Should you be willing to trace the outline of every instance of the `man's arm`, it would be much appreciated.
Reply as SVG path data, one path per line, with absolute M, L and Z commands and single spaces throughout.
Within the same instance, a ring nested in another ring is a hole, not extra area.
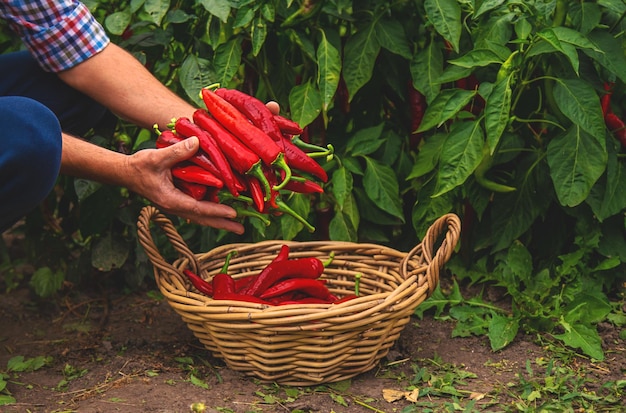
M 228 230 L 237 233 L 243 233 L 243 225 L 230 220 L 237 215 L 231 207 L 206 201 L 197 202 L 174 187 L 170 170 L 173 165 L 192 156 L 199 148 L 198 139 L 190 139 L 164 149 L 144 149 L 129 156 L 105 149 L 64 133 L 61 172 L 65 174 L 90 179 L 103 183 L 126 187 L 157 204 L 165 212 L 174 214 L 200 224 Z M 116 45 L 110 44 L 103 51 L 71 69 L 59 73 L 59 77 L 71 86 L 83 92 L 110 109 L 119 116 L 140 126 L 150 128 L 157 122 L 163 130 L 173 117 L 192 117 L 195 108 L 183 100 L 158 81 L 131 55 Z

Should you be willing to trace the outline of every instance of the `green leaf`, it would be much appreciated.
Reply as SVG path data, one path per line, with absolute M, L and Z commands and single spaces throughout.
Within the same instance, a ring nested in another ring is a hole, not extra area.
M 498 208 L 492 208 L 492 218 L 491 233 L 494 243 L 494 252 L 509 247 L 513 241 L 526 232 L 539 216 L 546 211 L 552 200 L 551 194 L 553 193 L 552 184 L 549 178 L 549 172 L 545 163 L 537 163 L 537 153 L 519 160 L 515 173 L 522 177 L 521 181 L 515 184 L 518 190 L 508 194 L 500 194 Z M 540 197 L 536 194 L 545 194 Z
M 573 324 L 577 322 L 582 323 L 597 323 L 605 320 L 606 316 L 612 311 L 612 306 L 605 294 L 600 292 L 586 291 L 582 291 L 577 294 L 572 302 L 568 304 L 564 311 L 565 315 L 564 318 L 568 323 Z
M 111 33 L 115 35 L 122 35 L 125 30 L 131 22 L 131 13 L 129 9 L 125 9 L 125 10 L 112 13 L 108 15 L 105 19 L 104 24 L 107 30 Z
M 261 49 L 264 44 L 267 37 L 267 25 L 262 18 L 259 17 L 254 19 L 251 25 L 252 55 L 257 57 Z
M 305 194 L 293 193 L 286 202 L 291 209 L 292 209 L 303 218 L 308 218 L 310 212 L 311 206 L 310 198 Z M 304 225 L 295 218 L 286 214 L 280 217 L 280 226 L 284 239 L 289 240 L 294 239 L 298 233 L 302 231 Z
M 567 132 L 556 137 L 549 143 L 547 150 L 547 158 L 550 169 L 550 175 L 553 181 L 557 196 L 561 205 L 572 207 L 581 204 L 588 196 L 592 187 L 604 172 L 607 162 L 607 153 L 604 144 L 604 139 L 600 142 L 576 126 L 572 126 Z
M 218 76 L 218 80 L 221 86 L 226 88 L 239 69 L 241 62 L 242 52 L 241 41 L 241 37 L 235 37 L 217 47 L 213 61 L 213 67 Z
M 473 49 L 464 55 L 456 59 L 452 59 L 448 61 L 451 64 L 465 68 L 485 67 L 491 64 L 501 64 L 505 61 L 497 53 L 492 50 L 486 49 Z
M 37 295 L 44 298 L 51 296 L 61 289 L 61 288 L 65 279 L 64 273 L 60 271 L 54 272 L 48 267 L 43 267 L 36 270 L 32 276 L 29 284 L 34 290 Z
M 516 337 L 519 327 L 519 320 L 513 317 L 509 317 L 494 313 L 489 322 L 488 331 L 488 335 L 491 347 L 494 352 L 502 349 L 509 345 Z
M 510 84 L 513 74 L 509 74 L 506 78 L 495 84 L 486 102 L 485 109 L 485 127 L 487 138 L 487 142 L 492 156 L 503 133 L 509 123 L 510 118 L 512 91 Z
M 340 78 L 341 72 L 341 58 L 340 53 L 328 39 L 324 30 L 320 30 L 321 34 L 321 39 L 317 49 L 317 57 L 318 71 L 317 82 L 322 98 L 322 107 L 324 111 L 327 111 L 335 95 Z
M 485 140 L 484 133 L 478 121 L 471 122 L 463 122 L 450 132 L 444 144 L 439 163 L 439 170 L 437 176 L 437 183 L 435 191 L 432 197 L 437 197 L 451 190 L 464 183 L 480 163 L 483 157 L 482 150 Z
M 483 307 L 466 305 L 462 306 L 453 306 L 449 311 L 449 315 L 458 321 L 452 332 L 452 337 L 468 337 L 472 335 L 478 336 L 487 333 L 489 325 L 489 318 L 487 312 Z
M 557 79 L 554 89 L 554 95 L 559 108 L 571 121 L 604 145 L 606 129 L 598 96 L 596 92 L 589 82 L 584 81 L 580 79 Z
M 339 166 L 332 174 L 330 181 L 332 183 L 331 190 L 332 195 L 334 196 L 336 200 L 338 205 L 343 205 L 346 200 L 350 195 L 352 191 L 353 185 L 353 175 L 343 166 Z
M 575 73 L 578 74 L 579 64 L 578 52 L 574 46 L 568 43 L 562 42 L 559 38 L 556 33 L 552 28 L 548 28 L 538 33 L 538 37 L 542 38 L 544 40 L 553 48 L 558 51 L 564 54 L 569 60 Z
M 571 324 L 562 319 L 560 323 L 565 330 L 564 334 L 555 334 L 554 337 L 564 342 L 568 346 L 580 349 L 587 355 L 598 361 L 604 360 L 604 353 L 601 344 L 601 339 L 596 329 L 588 325 L 579 323 Z
M 337 211 L 331 220 L 329 224 L 329 238 L 334 241 L 339 241 L 358 242 L 358 237 L 357 232 L 353 225 L 351 218 L 341 211 Z
M 381 135 L 384 127 L 384 123 L 379 123 L 381 124 L 372 127 L 361 129 L 355 132 L 346 145 L 346 153 L 354 157 L 371 154 L 380 148 L 385 142 Z
M 406 179 L 408 180 L 421 177 L 434 170 L 439 160 L 440 154 L 447 135 L 445 134 L 436 134 L 428 138 L 422 146 L 421 146 L 416 159 L 409 174 Z
M 476 94 L 476 91 L 471 91 L 459 89 L 446 89 L 441 91 L 429 105 L 426 110 L 421 124 L 417 131 L 418 132 L 426 131 L 434 127 L 439 127 L 448 120 L 455 116 L 461 110 L 467 105 Z
M 14 404 L 17 402 L 15 398 L 13 396 L 2 394 L 0 394 L 0 406 L 3 405 L 9 405 Z
M 618 160 L 613 148 L 609 146 L 610 151 L 608 158 L 606 172 L 592 188 L 586 201 L 591 207 L 597 219 L 601 222 L 625 209 L 626 209 L 626 165 Z
M 365 156 L 366 165 L 365 172 L 363 179 L 363 185 L 368 196 L 379 208 L 404 222 L 404 216 L 402 208 L 402 199 L 399 193 L 398 181 L 394 171 L 390 166 L 383 164 L 372 158 Z
M 441 87 L 440 80 L 443 70 L 443 53 L 439 43 L 435 42 L 430 42 L 427 47 L 418 51 L 414 56 L 410 64 L 410 68 L 413 86 L 424 95 L 429 103 L 436 97 L 439 92 Z
M 455 52 L 459 52 L 459 47 L 462 27 L 461 16 L 461 9 L 457 0 L 424 0 L 424 6 L 428 20 L 432 23 L 436 31 L 453 46 Z
M 622 82 L 626 82 L 626 59 L 621 41 L 611 35 L 608 31 L 597 30 L 590 33 L 588 37 L 602 52 L 596 52 L 595 50 L 583 49 L 582 51 L 589 56 L 594 59 L 606 69 L 619 78 Z
M 194 373 L 190 374 L 190 381 L 193 385 L 204 389 L 207 390 L 209 389 L 209 385 L 203 380 L 197 377 L 193 374 Z
M 322 97 L 320 92 L 315 86 L 311 79 L 310 81 L 294 87 L 289 94 L 289 103 L 291 111 L 291 119 L 296 122 L 302 127 L 309 125 L 320 114 L 322 107 Z
M 170 7 L 170 3 L 169 0 L 145 0 L 144 5 L 144 9 L 154 23 L 159 27 L 164 17 L 167 13 Z
M 92 266 L 101 271 L 111 271 L 112 269 L 121 268 L 126 261 L 129 255 L 129 251 L 130 247 L 127 241 L 122 238 L 111 233 L 109 233 L 96 241 L 93 246 L 91 257 Z
M 191 53 L 183 62 L 179 71 L 179 76 L 180 82 L 188 97 L 199 107 L 205 107 L 204 103 L 199 95 L 202 88 L 217 82 L 219 78 L 210 62 Z
M 503 4 L 505 0 L 486 0 L 482 2 L 481 2 L 478 8 L 472 17 L 475 19 L 485 13 L 493 10 L 497 8 L 502 4 Z
M 347 39 L 344 50 L 343 76 L 346 84 L 349 95 L 350 102 L 354 96 L 371 78 L 375 62 L 380 50 L 380 44 L 376 35 L 376 20 L 374 20 L 365 27 L 361 29 Z
M 412 56 L 412 52 L 403 27 L 401 23 L 397 20 L 384 18 L 380 20 L 376 26 L 376 35 L 379 45 L 391 52 L 410 60 Z
M 218 0 L 199 0 L 199 3 L 211 14 L 217 17 L 224 23 L 226 23 L 230 14 L 231 8 L 228 1 Z

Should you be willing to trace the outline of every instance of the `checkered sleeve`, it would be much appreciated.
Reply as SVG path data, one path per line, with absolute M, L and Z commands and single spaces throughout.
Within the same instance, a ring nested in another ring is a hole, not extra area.
M 103 28 L 83 3 L 73 0 L 49 1 L 38 1 L 8 0 L 0 3 L 0 14 L 6 19 L 13 30 L 20 35 L 24 43 L 45 70 L 52 72 L 57 72 L 71 68 L 103 50 L 110 41 Z

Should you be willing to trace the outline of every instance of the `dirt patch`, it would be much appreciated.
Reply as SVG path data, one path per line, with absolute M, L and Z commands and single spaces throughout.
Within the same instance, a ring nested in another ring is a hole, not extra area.
M 7 387 L 17 401 L 15 405 L 1 407 L 3 412 L 189 412 L 191 403 L 205 403 L 207 411 L 238 412 L 399 412 L 413 404 L 401 395 L 410 396 L 410 385 L 422 367 L 431 370 L 454 366 L 450 374 L 459 377 L 460 373 L 468 372 L 464 378 L 452 384 L 455 389 L 462 391 L 461 400 L 475 400 L 474 409 L 487 412 L 497 401 L 500 405 L 512 402 L 516 396 L 506 391 L 508 383 L 517 382 L 516 374 L 527 374 L 527 360 L 533 368 L 546 369 L 536 363 L 549 355 L 529 337 L 522 335 L 504 351 L 493 353 L 486 338 L 451 338 L 453 323 L 426 317 L 409 323 L 387 357 L 373 370 L 337 385 L 294 388 L 262 383 L 231 370 L 204 349 L 167 302 L 153 298 L 147 291 L 130 294 L 98 295 L 72 294 L 54 301 L 39 301 L 26 288 L 0 296 L 0 370 L 4 370 L 9 359 L 15 356 L 33 357 L 51 356 L 51 363 L 37 371 L 12 374 Z M 587 371 L 597 375 L 602 382 L 625 379 L 623 368 L 626 355 L 624 342 L 617 338 L 617 333 L 608 327 L 604 333 L 608 359 L 603 363 L 591 365 L 584 360 L 574 359 L 571 363 L 587 363 Z M 427 400 L 442 407 L 456 398 L 444 396 Z M 399 400 L 391 402 L 389 397 L 396 392 Z

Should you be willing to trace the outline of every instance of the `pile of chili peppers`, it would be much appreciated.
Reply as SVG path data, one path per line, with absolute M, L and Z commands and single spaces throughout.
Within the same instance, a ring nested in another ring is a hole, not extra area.
M 333 260 L 332 255 L 326 263 L 315 257 L 309 257 L 289 259 L 289 245 L 282 245 L 279 252 L 270 263 L 259 272 L 253 275 L 235 279 L 227 273 L 230 259 L 237 251 L 228 254 L 221 269 L 209 282 L 187 268 L 183 272 L 195 288 L 200 292 L 216 300 L 230 300 L 272 305 L 303 304 L 335 304 L 355 298 L 357 294 L 350 294 L 340 298 L 332 294 L 326 285 L 326 280 L 320 279 L 325 267 Z
M 313 233 L 314 227 L 294 211 L 282 200 L 282 196 L 290 192 L 305 193 L 323 193 L 322 184 L 328 181 L 327 173 L 315 158 L 331 159 L 334 151 L 332 145 L 325 148 L 302 141 L 299 136 L 303 131 L 298 124 L 280 115 L 272 113 L 261 100 L 235 89 L 208 87 L 202 89 L 201 96 L 207 109 L 196 109 L 192 119 L 184 117 L 173 119 L 169 129 L 162 131 L 155 128 L 158 135 L 156 143 L 157 148 L 166 147 L 193 136 L 199 139 L 200 149 L 192 158 L 173 167 L 172 173 L 176 187 L 196 199 L 228 203 L 236 209 L 241 217 L 251 216 L 261 219 L 267 226 L 270 222 L 266 214 L 288 214 L 294 217 Z

